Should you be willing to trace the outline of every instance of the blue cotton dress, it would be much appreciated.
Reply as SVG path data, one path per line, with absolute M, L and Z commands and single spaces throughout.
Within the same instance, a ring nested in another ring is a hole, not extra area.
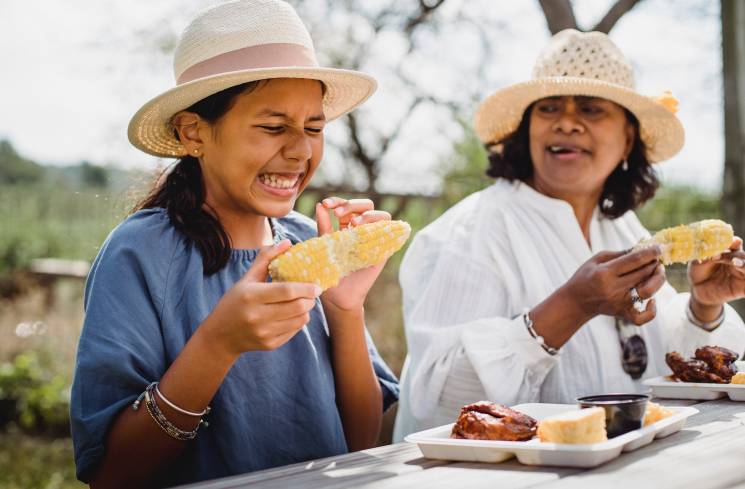
M 250 267 L 259 250 L 232 250 L 228 265 L 213 275 L 204 276 L 201 256 L 197 248 L 174 228 L 164 208 L 140 210 L 124 221 L 110 234 L 93 264 L 85 289 L 85 319 L 79 343 L 72 393 L 71 420 L 78 479 L 88 483 L 104 454 L 106 435 L 122 409 L 128 408 L 149 383 L 160 379 L 193 334 L 221 298 Z M 233 365 L 210 404 L 209 427 L 200 430 L 163 480 L 166 485 L 205 480 L 279 466 L 348 452 L 336 403 L 328 327 L 318 299 L 308 324 L 286 344 L 273 351 L 244 352 Z M 317 235 L 314 221 L 294 211 L 286 217 L 271 220 L 275 241 L 289 238 L 294 244 Z M 383 392 L 385 410 L 398 399 L 397 379 L 379 356 L 368 334 L 368 351 Z

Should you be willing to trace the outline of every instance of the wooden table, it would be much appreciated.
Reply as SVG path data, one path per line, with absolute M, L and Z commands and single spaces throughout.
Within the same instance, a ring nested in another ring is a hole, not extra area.
M 245 487 L 258 488 L 346 488 L 365 489 L 424 488 L 428 489 L 451 488 L 463 489 L 478 488 L 493 489 L 534 487 L 539 488 L 638 489 L 646 487 L 683 489 L 687 488 L 704 489 L 730 487 L 745 488 L 745 403 L 722 400 L 704 402 L 659 400 L 664 405 L 694 405 L 700 412 L 688 419 L 684 428 L 678 432 L 592 469 L 525 466 L 513 460 L 497 464 L 451 462 L 425 459 L 415 444 L 399 443 L 344 455 L 186 486 L 190 488 L 221 489 Z

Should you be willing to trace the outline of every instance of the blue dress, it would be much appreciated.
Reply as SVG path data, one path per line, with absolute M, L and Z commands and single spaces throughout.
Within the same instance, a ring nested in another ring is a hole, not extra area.
M 232 250 L 228 264 L 217 273 L 205 277 L 199 250 L 173 227 L 164 208 L 140 210 L 117 227 L 107 239 L 94 262 L 85 289 L 85 318 L 78 349 L 71 404 L 72 431 L 78 479 L 88 483 L 104 454 L 106 435 L 122 409 L 128 408 L 149 383 L 160 379 L 196 330 L 228 289 L 248 270 L 259 251 L 255 250 Z M 336 400 L 328 328 L 319 299 L 306 326 L 288 342 L 276 350 L 244 352 L 233 365 L 210 404 L 209 428 L 201 428 L 164 479 L 166 485 L 206 480 L 339 454 L 348 452 Z M 314 221 L 294 211 L 286 217 L 271 220 L 276 242 L 284 238 L 296 243 L 317 235 Z M 385 410 L 398 399 L 398 382 L 367 335 L 369 355 L 383 392 Z

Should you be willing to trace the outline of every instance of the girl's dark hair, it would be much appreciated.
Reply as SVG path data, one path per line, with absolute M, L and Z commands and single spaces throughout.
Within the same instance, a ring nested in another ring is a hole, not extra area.
M 639 135 L 639 121 L 630 111 L 624 109 L 627 119 L 634 127 L 635 134 L 632 148 L 627 159 L 628 168 L 625 172 L 620 165 L 615 168 L 606 181 L 598 203 L 603 214 L 611 218 L 618 218 L 628 211 L 636 209 L 653 196 L 660 184 L 655 171 L 650 164 L 646 156 L 646 148 Z M 500 141 L 486 145 L 489 163 L 486 175 L 496 178 L 503 178 L 509 181 L 519 180 L 525 182 L 533 175 L 533 165 L 529 148 L 529 122 L 534 103 L 525 110 L 518 128 Z
M 205 207 L 205 191 L 199 159 L 187 155 L 180 158 L 172 168 L 165 170 L 147 196 L 133 208 L 132 213 L 142 209 L 155 208 L 165 208 L 173 226 L 196 245 L 203 259 L 204 275 L 211 275 L 225 266 L 230 256 L 231 248 L 230 238 L 215 214 Z M 197 114 L 203 119 L 213 125 L 232 107 L 238 95 L 254 90 L 263 81 L 254 81 L 225 89 L 195 103 L 186 110 Z M 178 131 L 174 129 L 175 138 L 179 139 Z

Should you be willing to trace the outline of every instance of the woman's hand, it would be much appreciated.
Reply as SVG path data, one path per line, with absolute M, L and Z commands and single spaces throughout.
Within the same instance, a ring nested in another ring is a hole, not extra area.
M 272 350 L 278 348 L 291 339 L 310 319 L 310 311 L 321 291 L 317 285 L 313 284 L 293 282 L 280 282 L 266 283 L 269 262 L 291 246 L 287 239 L 275 245 L 263 248 L 248 271 L 220 300 L 202 326 L 210 336 L 211 340 L 224 352 L 232 356 L 237 356 L 246 351 L 259 350 Z
M 743 240 L 737 236 L 730 247 L 730 251 L 711 259 L 699 262 L 691 262 L 688 267 L 688 275 L 691 286 L 691 306 L 695 315 L 702 321 L 712 321 L 718 316 L 725 302 L 745 297 L 745 254 L 742 249 Z
M 347 200 L 337 197 L 329 197 L 316 205 L 316 217 L 319 236 L 330 233 L 334 231 L 329 211 L 332 210 L 339 222 L 339 228 L 344 229 L 362 224 L 391 219 L 390 214 L 384 211 L 374 210 L 374 203 L 368 199 L 357 199 Z M 384 261 L 380 264 L 359 270 L 341 279 L 338 285 L 326 290 L 321 297 L 325 306 L 330 305 L 345 311 L 352 311 L 361 310 L 366 296 L 385 265 Z
M 635 324 L 642 325 L 652 320 L 656 314 L 655 299 L 649 300 L 644 311 L 635 310 L 630 290 L 635 287 L 640 299 L 649 299 L 661 288 L 665 281 L 664 267 L 658 261 L 661 254 L 659 247 L 655 246 L 631 252 L 600 252 L 582 265 L 569 280 L 566 285 L 570 295 L 589 320 L 597 315 L 606 315 L 622 317 Z

